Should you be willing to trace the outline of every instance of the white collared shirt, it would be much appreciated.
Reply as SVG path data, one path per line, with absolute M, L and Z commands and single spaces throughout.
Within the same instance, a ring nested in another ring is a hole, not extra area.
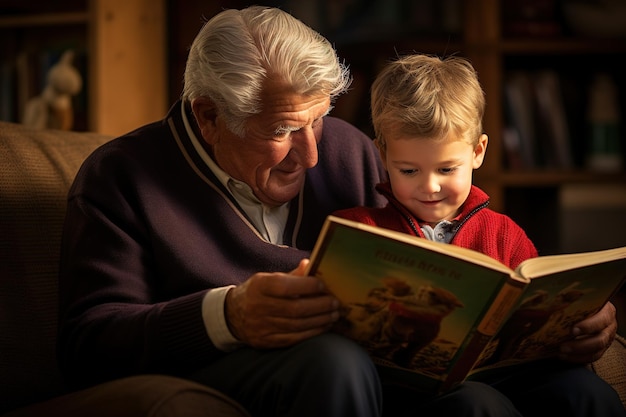
M 427 224 L 420 225 L 420 227 L 425 236 L 428 240 L 440 242 L 445 243 L 450 243 L 453 236 L 452 227 L 454 223 L 446 220 L 441 220 L 434 228 Z

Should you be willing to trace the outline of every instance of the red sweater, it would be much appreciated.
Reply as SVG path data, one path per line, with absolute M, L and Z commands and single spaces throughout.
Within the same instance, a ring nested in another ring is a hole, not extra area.
M 507 216 L 487 208 L 489 196 L 477 187 L 473 185 L 469 195 L 462 207 L 458 222 L 453 229 L 454 235 L 450 243 L 475 250 L 486 254 L 513 268 L 526 259 L 538 256 L 537 250 L 522 228 Z M 333 213 L 337 216 L 422 237 L 425 237 L 419 226 L 419 221 L 403 206 L 394 198 L 389 182 L 378 184 L 376 189 L 388 199 L 388 203 L 384 208 L 358 207 L 341 210 Z

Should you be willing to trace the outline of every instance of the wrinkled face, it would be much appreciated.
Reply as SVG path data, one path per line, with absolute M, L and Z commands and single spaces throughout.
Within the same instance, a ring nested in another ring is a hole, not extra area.
M 482 164 L 487 144 L 487 135 L 482 135 L 476 147 L 464 141 L 453 138 L 438 140 L 410 137 L 399 135 L 392 135 L 386 142 L 386 151 L 380 154 L 388 171 L 394 195 L 415 217 L 433 226 L 443 220 L 452 220 L 458 215 L 460 208 L 469 194 L 472 182 L 472 172 Z
M 261 202 L 270 206 L 277 206 L 289 201 L 297 195 L 304 181 L 306 170 L 316 165 L 318 160 L 317 144 L 321 138 L 323 118 L 330 110 L 330 99 L 329 95 L 305 96 L 297 94 L 283 84 L 273 81 L 269 81 L 265 84 L 262 96 L 262 111 L 249 119 L 246 124 L 246 135 L 242 138 L 229 131 L 223 119 L 218 115 L 211 117 L 198 117 L 198 113 L 203 111 L 203 99 L 197 99 L 192 103 L 203 137 L 211 147 L 214 160 L 229 175 L 248 184 Z M 207 108 L 209 112 L 213 105 L 207 104 Z

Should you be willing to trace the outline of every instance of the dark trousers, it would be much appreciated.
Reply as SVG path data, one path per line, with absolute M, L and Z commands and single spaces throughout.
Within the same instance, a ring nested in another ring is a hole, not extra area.
M 594 373 L 582 366 L 575 366 L 554 361 L 547 361 L 530 364 L 526 364 L 514 370 L 510 369 L 498 377 L 486 378 L 482 381 L 466 381 L 457 389 L 449 393 L 435 398 L 417 393 L 405 386 L 389 383 L 384 384 L 384 416 L 402 417 L 427 416 L 490 417 L 555 417 L 589 417 L 598 416 L 625 417 L 626 412 L 619 397 L 613 388 Z M 408 403 L 405 398 L 414 398 Z
M 545 416 L 574 417 L 626 417 L 626 413 L 616 392 L 604 381 L 584 367 L 565 365 L 554 361 L 536 363 L 481 382 L 468 381 L 450 393 L 437 397 L 421 394 L 407 387 L 407 378 L 402 387 L 387 378 L 384 372 L 379 373 L 363 349 L 349 340 L 334 334 L 324 334 L 287 349 L 259 350 L 244 348 L 226 355 L 222 359 L 190 376 L 194 380 L 221 390 L 245 406 L 253 416 L 344 417 L 421 417 L 456 416 L 479 417 L 541 417 Z
M 208 367 L 200 370 L 189 378 L 220 390 L 239 402 L 255 417 L 293 416 L 298 417 L 373 417 L 382 415 L 382 392 L 376 369 L 364 350 L 350 340 L 334 334 L 325 334 L 310 339 L 287 349 L 259 350 L 244 348 L 231 353 Z

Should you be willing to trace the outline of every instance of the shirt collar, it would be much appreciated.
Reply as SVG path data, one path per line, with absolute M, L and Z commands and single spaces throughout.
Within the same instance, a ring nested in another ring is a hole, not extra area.
M 250 186 L 244 182 L 233 178 L 219 167 L 206 150 L 196 135 L 191 123 L 195 123 L 189 119 L 188 114 L 185 110 L 185 105 L 181 106 L 182 117 L 186 132 L 191 141 L 194 148 L 202 160 L 213 173 L 224 187 L 229 190 L 231 194 L 251 219 L 257 230 L 265 236 L 270 241 L 274 243 L 282 243 L 282 232 L 287 219 L 290 205 L 289 202 L 275 208 L 266 207 L 254 194 Z

